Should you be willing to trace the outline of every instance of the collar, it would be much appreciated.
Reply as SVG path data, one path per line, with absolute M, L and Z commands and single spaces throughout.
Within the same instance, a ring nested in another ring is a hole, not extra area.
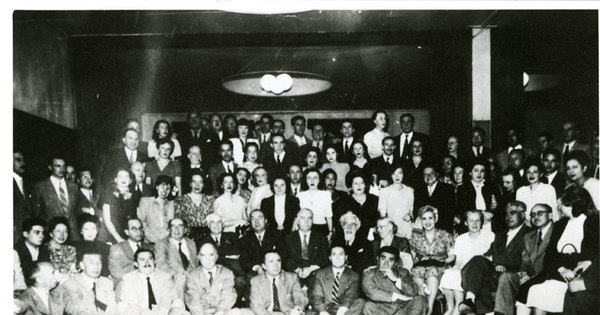
M 277 275 L 276 276 L 272 276 L 265 272 L 265 276 L 266 275 L 269 282 L 272 283 L 274 278 L 277 284 L 278 282 L 279 284 L 279 280 L 281 273 L 281 272 Z
M 260 238 L 264 239 L 265 231 L 264 229 L 262 232 L 255 232 L 255 237 L 256 235 L 257 239 L 262 239 Z
M 177 248 L 178 247 L 180 242 L 182 243 L 182 247 L 187 245 L 185 238 L 183 238 L 180 240 L 176 240 L 173 238 L 169 236 L 169 239 L 173 245 L 174 244 Z
M 219 241 L 219 242 L 221 241 L 222 233 L 217 235 L 213 235 L 211 232 L 210 236 L 213 240 L 216 239 L 220 240 Z
M 280 159 L 284 160 L 283 159 L 286 153 L 285 151 L 281 151 L 283 152 L 279 154 L 275 153 L 277 152 L 274 152 L 274 155 L 273 155 L 276 160 L 278 155 L 280 156 Z
M 21 176 L 15 172 L 13 170 L 13 178 L 18 182 L 23 179 L 22 176 Z
M 124 147 L 126 154 L 128 158 L 130 157 L 132 153 L 137 153 L 137 149 L 135 150 L 130 150 L 129 148 L 125 147 Z
M 91 191 L 93 194 L 93 190 L 91 188 L 87 188 L 81 187 L 80 190 L 85 196 L 88 196 Z
M 304 136 L 301 137 L 294 134 L 293 136 L 295 139 L 297 143 L 305 143 L 308 141 L 304 140 L 307 138 Z
M 546 226 L 541 229 L 542 235 L 542 239 L 545 236 L 548 230 L 552 224 L 551 220 Z
M 405 133 L 403 132 L 401 136 L 401 138 L 406 138 L 407 135 L 409 139 L 412 139 L 414 132 L 414 131 L 409 132 L 411 133 Z
M 507 233 L 507 235 L 510 234 L 516 235 L 522 228 L 524 225 L 524 223 L 523 223 L 518 227 L 513 229 L 509 229 Z
M 91 278 L 89 277 L 84 273 L 83 272 L 81 273 L 82 277 L 81 277 L 84 282 L 88 285 L 90 289 L 92 288 L 94 283 L 96 283 L 99 278 Z M 96 289 L 98 293 L 98 286 Z
M 572 150 L 574 145 L 576 141 L 577 140 L 574 140 L 570 142 L 564 144 L 563 148 L 564 148 L 568 145 L 569 146 L 569 150 Z
M 390 159 L 390 160 L 393 164 L 394 159 L 393 155 L 386 155 L 385 153 L 383 154 L 382 155 L 382 156 L 384 160 L 384 162 L 388 163 L 387 162 L 387 160 Z
M 435 190 L 439 181 L 437 181 L 432 185 L 428 185 L 428 190 L 432 191 L 436 191 Z
M 229 162 L 224 162 L 226 161 L 221 160 L 221 162 L 225 168 L 229 165 L 229 166 L 233 167 L 233 160 Z
M 508 150 L 511 151 L 517 149 L 523 149 L 523 148 L 521 144 L 517 144 L 517 145 L 513 147 L 509 146 Z
M 341 273 L 342 275 L 345 269 L 345 267 L 340 267 L 342 268 L 333 267 L 332 265 L 332 269 L 334 277 L 335 277 L 336 274 L 339 273 L 341 277 Z
M 49 291 L 41 288 L 35 287 L 37 286 L 32 286 L 33 291 L 39 296 L 44 303 L 46 307 L 49 307 L 48 302 L 49 304 Z
M 347 237 L 348 237 L 346 233 L 344 233 L 344 241 L 346 242 L 350 242 L 351 244 L 349 245 L 353 245 L 356 240 L 356 234 L 352 235 L 352 239 L 348 239 Z
M 127 239 L 127 241 L 129 245 L 134 252 L 135 254 L 135 250 L 134 250 L 136 246 L 139 247 L 141 247 L 141 242 L 137 243 L 131 240 L 132 239 Z
M 301 240 L 304 238 L 304 235 L 307 235 L 307 239 L 310 239 L 311 231 L 305 232 L 298 230 Z
M 32 252 L 32 251 L 38 253 L 39 253 L 39 247 L 34 247 L 36 246 L 31 245 L 26 241 L 24 242 L 29 251 Z
M 214 268 L 208 269 L 207 269 L 203 267 L 201 267 L 203 272 L 205 273 L 208 278 L 209 276 L 209 274 L 207 273 L 211 272 L 213 277 L 213 280 L 216 274 L 217 269 L 217 265 L 215 264 L 216 265 L 212 267 Z
M 285 200 L 286 196 L 286 194 L 281 195 L 277 195 L 275 194 L 273 195 L 275 199 L 284 200 Z
M 475 181 L 471 180 L 472 185 L 477 189 L 478 188 L 480 188 L 484 186 L 485 182 L 485 180 L 480 183 L 476 183 Z
M 343 140 L 341 141 L 345 144 L 346 141 L 349 141 L 351 144 L 353 140 L 353 136 L 351 137 L 341 139 Z
M 50 179 L 53 184 L 53 185 L 57 186 L 63 183 L 65 184 L 64 187 L 66 187 L 66 182 L 64 177 L 60 179 L 52 175 L 51 177 L 50 175 Z

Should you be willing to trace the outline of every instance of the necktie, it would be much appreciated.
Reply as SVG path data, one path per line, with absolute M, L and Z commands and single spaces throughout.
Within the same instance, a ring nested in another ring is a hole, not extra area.
M 307 234 L 304 234 L 303 236 L 303 240 L 301 246 L 301 258 L 304 260 L 309 260 L 308 247 Z
M 19 178 L 17 182 L 19 188 L 21 193 L 23 194 L 21 195 L 25 195 L 23 183 L 23 178 Z
M 409 139 L 408 140 L 408 135 L 409 134 L 405 135 L 405 139 L 403 147 L 402 154 L 401 156 L 404 158 L 407 158 L 408 156 L 408 152 L 410 148 Z
M 241 139 L 240 138 L 240 143 L 241 141 L 243 151 L 245 151 L 246 143 L 246 141 L 245 141 Z
M 184 271 L 185 269 L 186 271 L 189 265 L 189 261 L 187 257 L 183 251 L 182 250 L 182 242 L 179 242 L 179 246 L 178 250 L 182 263 Z
M 199 139 L 197 138 L 199 138 L 199 133 L 200 133 L 198 129 L 196 132 L 195 130 L 195 138 Z
M 278 289 L 276 285 L 276 280 L 277 279 L 273 278 L 273 283 L 272 287 L 273 293 L 273 312 L 280 312 L 281 310 L 281 309 L 278 296 Z
M 97 310 L 99 309 L 105 312 L 107 305 L 103 303 L 97 299 L 96 288 L 96 282 L 93 282 L 93 286 L 92 289 L 94 296 L 94 298 L 95 306 Z
M 280 165 L 281 165 L 281 157 L 278 153 L 277 158 L 277 164 Z
M 219 246 L 220 246 L 219 242 L 219 238 L 215 238 L 216 245 Z
M 542 237 L 542 231 L 540 230 L 538 230 L 538 237 L 536 247 L 539 248 L 543 240 Z
M 344 153 L 346 153 L 348 151 L 349 147 L 349 140 L 346 140 L 345 143 L 344 149 Z
M 261 144 L 264 144 L 266 141 L 266 136 L 264 135 L 262 135 L 262 139 Z
M 565 147 L 565 149 L 563 153 L 563 163 L 567 164 L 566 163 L 569 152 L 569 145 L 568 143 Z
M 296 188 L 298 187 L 294 188 L 294 196 L 296 196 L 298 192 L 298 188 Z
M 209 275 L 209 283 L 211 287 L 213 283 L 213 276 L 212 272 L 209 271 L 208 273 Z
M 148 307 L 151 311 L 153 305 L 157 305 L 157 304 L 152 287 L 150 280 L 150 277 L 146 277 L 147 281 L 148 299 Z
M 391 165 L 390 160 L 390 159 L 388 156 L 386 159 L 386 163 Z
M 262 247 L 262 239 L 263 237 L 259 235 L 257 235 L 257 238 L 259 242 L 259 246 Z
M 92 190 L 89 190 L 88 195 L 89 201 L 93 201 L 93 194 Z
M 338 271 L 335 275 L 334 279 L 334 283 L 332 288 L 332 292 L 333 302 L 337 304 L 338 306 L 340 303 L 338 294 L 339 292 L 340 278 L 340 274 Z
M 227 164 L 227 173 L 230 174 L 232 173 L 232 171 L 229 164 Z
M 63 186 L 62 181 L 59 181 L 59 196 L 62 209 L 65 214 L 69 213 L 68 212 L 68 201 L 65 190 L 64 190 Z
M 134 152 L 132 151 L 129 157 L 129 160 L 130 164 L 134 162 L 135 162 L 134 157 Z

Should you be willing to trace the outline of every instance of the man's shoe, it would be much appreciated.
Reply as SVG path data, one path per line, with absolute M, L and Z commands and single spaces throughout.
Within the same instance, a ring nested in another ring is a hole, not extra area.
M 475 305 L 472 299 L 465 299 L 464 301 L 459 304 L 459 308 L 458 309 L 460 313 L 477 313 L 476 310 Z

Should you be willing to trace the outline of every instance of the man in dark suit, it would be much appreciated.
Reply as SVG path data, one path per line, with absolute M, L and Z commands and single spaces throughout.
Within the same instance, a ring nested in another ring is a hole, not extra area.
M 289 168 L 289 166 L 300 161 L 298 156 L 295 157 L 291 154 L 290 154 L 286 148 L 287 146 L 284 136 L 281 134 L 272 134 L 271 139 L 270 146 L 266 147 L 262 147 L 261 150 L 270 151 L 263 156 L 262 161 L 263 166 L 267 171 L 270 176 L 286 174 Z
M 139 121 L 136 119 L 128 119 L 127 123 L 126 124 L 125 129 L 134 129 L 138 134 L 140 139 L 139 142 L 138 149 L 142 156 L 143 157 L 148 157 L 148 142 L 141 139 L 142 132 L 141 131 L 141 127 Z M 116 148 L 120 148 L 121 146 L 121 141 L 118 141 Z
M 181 163 L 181 174 L 182 190 L 183 194 L 188 194 L 191 190 L 190 181 L 191 183 L 192 174 L 196 172 L 201 172 L 202 174 L 206 174 L 206 164 L 202 163 L 201 156 L 201 151 L 198 145 L 193 144 L 188 148 L 186 156 L 182 158 Z M 205 181 L 209 178 L 205 176 L 202 177 Z M 209 183 L 206 181 L 205 185 Z
M 414 129 L 415 119 L 413 115 L 409 113 L 404 113 L 399 118 L 402 131 L 401 134 L 393 138 L 396 144 L 397 151 L 395 156 L 405 160 L 409 158 L 410 151 L 413 141 L 417 140 L 421 142 L 423 146 L 423 148 L 427 155 L 431 154 L 429 144 L 429 136 L 423 133 L 415 132 Z
M 213 185 L 213 191 L 218 191 L 217 183 L 217 179 L 221 174 L 226 173 L 234 174 L 238 166 L 233 160 L 233 146 L 230 140 L 223 140 L 219 145 L 219 162 L 211 166 L 208 172 L 209 173 L 209 177 Z
M 77 207 L 76 217 L 79 224 L 80 220 L 82 214 L 86 213 L 96 217 L 97 219 L 97 233 L 98 231 L 97 239 L 103 242 L 109 239 L 109 234 L 104 224 L 103 219 L 102 209 L 98 207 L 99 194 L 93 188 L 94 182 L 94 178 L 90 169 L 86 167 L 82 167 L 78 172 L 77 181 L 79 188 L 77 200 Z
M 386 179 L 390 178 L 392 173 L 397 166 L 403 166 L 404 160 L 399 157 L 394 153 L 396 149 L 396 144 L 393 138 L 387 135 L 382 141 L 382 146 L 383 154 L 380 156 L 369 161 L 365 166 L 365 170 L 370 170 L 373 174 L 377 174 L 379 179 Z
M 263 199 L 261 203 L 260 209 L 269 224 L 268 229 L 271 231 L 278 231 L 282 236 L 286 236 L 291 232 L 295 218 L 300 208 L 298 198 L 295 197 L 287 193 L 288 187 L 285 175 L 275 175 L 271 184 L 272 189 L 275 193 L 273 196 Z M 281 225 L 276 218 L 281 219 L 280 214 L 276 214 L 276 210 L 283 210 L 283 221 Z
M 45 220 L 35 217 L 25 219 L 22 225 L 22 240 L 18 241 L 14 246 L 14 249 L 18 254 L 24 278 L 28 279 L 33 272 L 34 263 L 38 261 L 39 249 L 44 239 L 44 231 L 46 224 Z
M 489 163 L 493 162 L 492 156 L 490 148 L 484 146 L 486 134 L 485 130 L 479 127 L 474 127 L 471 132 L 471 138 L 470 145 L 466 151 L 466 164 L 472 164 L 474 160 L 479 159 L 483 159 Z
M 509 128 L 506 132 L 506 140 L 508 147 L 501 151 L 496 155 L 496 159 L 502 171 L 509 167 L 509 155 L 513 150 L 518 149 L 522 150 L 526 153 L 526 158 L 532 156 L 533 152 L 528 148 L 522 145 L 522 133 L 519 129 L 515 128 Z
M 559 171 L 561 163 L 561 157 L 560 153 L 557 149 L 553 148 L 549 148 L 543 152 L 542 165 L 543 163 L 543 174 L 539 181 L 544 183 L 551 184 L 554 188 L 557 196 L 560 196 L 564 190 L 566 186 L 566 178 L 564 174 Z
M 505 272 L 501 274 L 498 280 L 498 288 L 496 298 L 496 305 L 501 304 L 500 309 L 505 309 L 508 314 L 513 314 L 511 306 L 515 305 L 515 300 L 519 286 L 538 274 L 543 271 L 543 261 L 545 256 L 545 252 L 551 237 L 553 228 L 552 215 L 552 208 L 546 204 L 537 204 L 532 207 L 530 214 L 531 216 L 531 222 L 534 228 L 523 236 L 524 247 L 522 252 L 520 268 L 518 273 L 510 272 Z M 528 293 L 528 290 L 523 291 Z M 525 296 L 524 300 L 528 299 Z
M 57 286 L 58 282 L 55 276 L 55 270 L 53 266 L 50 262 L 35 263 L 32 275 L 28 278 L 29 286 L 17 299 L 23 303 L 25 307 L 24 313 L 30 315 L 62 315 L 64 311 L 64 305 L 61 293 L 59 290 L 52 290 Z
M 224 140 L 229 139 L 229 135 L 226 130 L 223 130 L 223 121 L 220 114 L 216 113 L 214 113 L 209 116 L 209 121 L 212 132 L 217 136 L 218 142 L 216 143 L 219 143 Z M 233 120 L 235 121 L 235 116 Z
M 557 144 L 556 148 L 561 152 L 562 156 L 562 161 L 564 165 L 566 163 L 568 154 L 573 151 L 578 150 L 584 151 L 589 157 L 590 153 L 590 149 L 589 145 L 578 142 L 579 132 L 578 126 L 574 123 L 576 122 L 568 121 L 563 124 L 562 131 L 563 139 L 563 143 Z
M 286 254 L 285 252 L 286 260 L 284 258 L 286 270 L 295 272 L 305 284 L 312 273 L 328 264 L 327 257 L 329 251 L 328 244 L 326 237 L 315 231 L 311 231 L 313 214 L 311 210 L 307 209 L 301 209 L 298 213 L 297 217 L 299 230 L 291 233 L 285 238 Z
M 153 187 L 145 182 L 145 167 L 143 163 L 136 161 L 131 164 L 130 171 L 134 174 L 135 180 L 131 182 L 133 187 L 130 187 L 130 191 L 133 192 L 139 191 L 141 194 L 134 194 L 139 198 L 146 197 L 150 197 L 154 196 L 154 191 Z M 139 200 L 135 203 L 139 205 Z
M 352 151 L 353 145 L 356 139 L 354 137 L 354 129 L 351 120 L 343 120 L 340 131 L 342 137 L 341 141 L 335 144 L 335 148 L 338 153 L 338 162 L 350 163 L 352 158 Z
M 13 243 L 14 243 L 21 239 L 21 227 L 23 222 L 27 219 L 35 215 L 34 210 L 31 204 L 29 191 L 24 181 L 25 167 L 25 159 L 23 154 L 20 150 L 13 153 Z
M 100 188 L 105 191 L 110 189 L 117 170 L 122 169 L 129 169 L 132 163 L 136 161 L 143 162 L 149 161 L 147 154 L 143 153 L 139 147 L 140 143 L 139 134 L 137 130 L 130 128 L 124 130 L 122 139 L 123 147 L 113 150 L 109 153 L 103 166 Z
M 207 169 L 215 163 L 217 162 L 218 145 L 220 141 L 217 134 L 209 130 L 203 130 L 201 127 L 201 119 L 200 115 L 196 110 L 192 110 L 187 115 L 187 121 L 190 129 L 185 130 L 178 135 L 177 139 L 181 146 L 182 152 L 189 152 L 189 149 L 193 146 L 198 146 L 201 156 L 201 160 L 205 169 Z
M 528 181 L 527 181 L 524 167 L 525 167 L 526 156 L 526 152 L 522 149 L 513 149 L 508 155 L 508 165 L 507 169 L 512 170 L 515 176 L 515 181 L 518 187 L 528 185 Z
M 259 121 L 259 130 L 256 136 L 259 141 L 259 144 L 261 148 L 264 146 L 269 146 L 271 141 L 273 122 L 273 116 L 265 112 L 261 117 Z
M 360 277 L 359 273 L 345 266 L 348 259 L 348 256 L 343 246 L 337 246 L 333 245 L 331 249 L 329 258 L 331 262 L 332 266 L 321 269 L 316 272 L 314 285 L 308 291 L 310 301 L 313 308 L 316 312 L 326 312 L 330 314 L 359 314 L 362 310 L 364 304 L 364 300 L 360 298 Z
M 504 273 L 513 273 L 512 278 L 519 271 L 524 244 L 524 235 L 530 230 L 524 225 L 526 205 L 518 200 L 508 203 L 505 217 L 508 230 L 503 233 L 498 233 L 488 251 L 482 256 L 475 256 L 461 269 L 462 286 L 466 294 L 465 299 L 459 306 L 459 312 L 487 313 L 493 311 L 511 315 L 514 304 L 510 305 L 506 299 L 498 298 L 503 292 L 497 292 L 495 303 L 492 297 L 492 291 L 499 291 L 498 280 Z
M 109 268 L 111 276 L 115 279 L 120 280 L 123 276 L 125 274 L 134 270 L 134 253 L 140 248 L 152 249 L 154 247 L 147 243 L 143 242 L 144 238 L 144 232 L 142 222 L 136 218 L 132 218 L 128 220 L 128 227 L 125 233 L 127 236 L 127 240 L 116 244 L 113 244 L 110 249 L 109 260 Z
M 252 230 L 247 232 L 245 236 L 240 239 L 240 250 L 241 248 L 240 261 L 241 265 L 245 272 L 248 283 L 250 283 L 250 279 L 256 275 L 264 273 L 262 265 L 264 259 L 264 255 L 268 252 L 278 252 L 281 256 L 282 249 L 280 236 L 279 232 L 266 229 L 266 220 L 262 211 L 257 209 L 250 212 L 250 219 Z M 245 292 L 245 296 L 248 298 L 250 292 Z
M 317 148 L 320 152 L 322 157 L 324 157 L 326 148 L 330 143 L 325 139 L 326 132 L 322 124 L 318 123 L 314 124 L 311 130 L 312 134 L 312 139 L 310 147 Z M 305 145 L 305 150 L 302 152 L 306 152 L 307 147 Z
M 305 136 L 306 123 L 306 119 L 302 116 L 294 116 L 291 120 L 291 124 L 293 128 L 293 135 L 286 140 L 287 153 L 288 152 L 293 156 L 302 156 L 304 152 L 301 149 L 301 147 L 308 147 L 312 146 L 312 140 Z
M 508 169 L 501 172 L 501 183 L 500 196 L 497 201 L 497 206 L 495 210 L 494 215 L 492 219 L 492 230 L 494 233 L 498 233 L 507 229 L 505 218 L 505 213 L 506 205 L 510 202 L 516 200 L 516 191 L 519 187 L 515 180 L 517 176 L 512 170 Z
M 54 156 L 49 159 L 48 169 L 52 172 L 50 177 L 36 184 L 32 200 L 38 216 L 48 221 L 57 216 L 63 216 L 68 218 L 71 231 L 78 231 L 76 218 L 77 212 L 77 204 L 78 188 L 76 184 L 66 181 L 65 176 L 66 167 L 65 160 L 59 156 Z M 70 239 L 76 241 L 79 237 L 76 233 L 72 233 Z
M 453 200 L 454 196 L 454 188 L 450 185 L 438 181 L 439 172 L 432 165 L 426 165 L 423 169 L 423 174 L 425 185 L 417 186 L 414 193 L 414 208 L 413 217 L 417 217 L 418 210 L 423 206 L 430 205 L 438 209 L 438 220 L 435 226 L 450 233 L 453 233 L 454 220 L 456 213 Z

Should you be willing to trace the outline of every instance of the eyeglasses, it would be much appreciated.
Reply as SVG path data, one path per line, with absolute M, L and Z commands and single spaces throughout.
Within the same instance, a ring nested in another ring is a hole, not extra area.
M 512 215 L 510 216 L 515 215 L 519 213 L 521 213 L 524 211 L 508 211 L 507 210 L 506 215 Z
M 532 217 L 532 218 L 537 216 L 541 216 L 549 212 L 547 211 L 539 211 L 537 212 L 532 212 L 530 213 L 530 217 Z

